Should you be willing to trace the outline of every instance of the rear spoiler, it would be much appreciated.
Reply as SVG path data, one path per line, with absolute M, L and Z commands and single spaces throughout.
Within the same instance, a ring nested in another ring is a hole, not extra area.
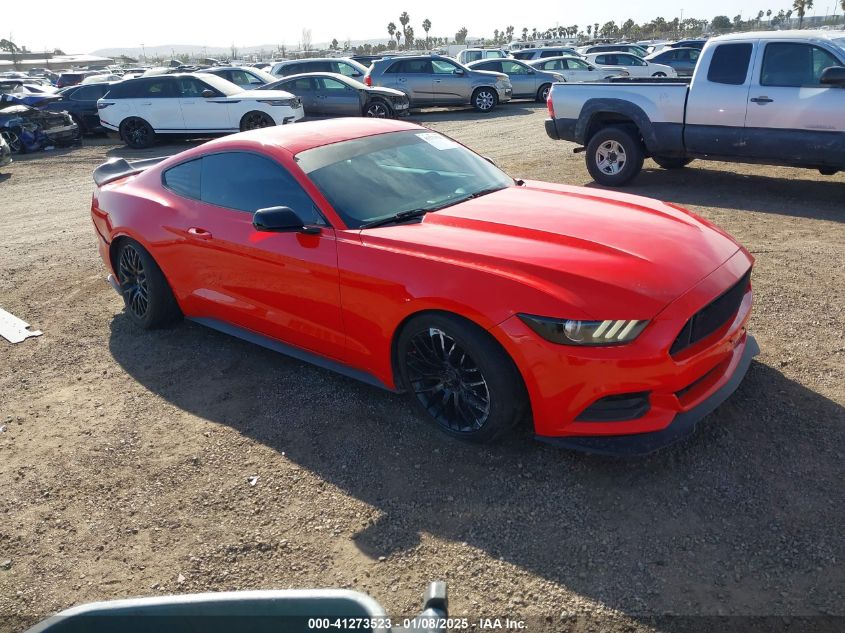
M 137 174 L 159 163 L 169 157 L 152 158 L 140 160 L 128 161 L 122 158 L 112 158 L 107 161 L 96 168 L 93 173 L 93 177 L 95 184 L 99 187 L 113 181 Z

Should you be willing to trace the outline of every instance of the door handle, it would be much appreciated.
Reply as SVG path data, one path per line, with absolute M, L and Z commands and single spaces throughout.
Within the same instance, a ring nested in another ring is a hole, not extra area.
M 434 79 L 433 82 L 436 83 L 440 83 L 443 81 L 440 79 Z
M 766 96 L 762 96 L 760 97 L 755 97 L 750 99 L 750 101 L 755 103 L 762 104 L 769 103 L 773 102 L 773 99 L 769 98 Z
M 404 83 L 405 81 L 406 83 L 406 78 L 398 78 L 398 82 Z
M 148 106 L 153 104 L 150 102 L 142 102 L 140 105 Z
M 212 237 L 212 234 L 208 231 L 202 228 L 195 227 L 191 227 L 187 231 L 189 235 L 202 239 L 208 239 Z

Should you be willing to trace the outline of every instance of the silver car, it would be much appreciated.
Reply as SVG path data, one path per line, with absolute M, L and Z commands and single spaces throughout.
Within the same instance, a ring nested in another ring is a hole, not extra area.
M 213 67 L 203 70 L 204 73 L 213 74 L 229 81 L 246 90 L 252 90 L 270 83 L 277 81 L 278 77 L 258 68 L 250 67 Z
M 288 60 L 275 63 L 270 71 L 272 75 L 279 77 L 314 72 L 322 72 L 335 73 L 356 79 L 361 80 L 367 71 L 366 67 L 358 62 L 349 58 L 308 58 L 310 59 Z
M 701 50 L 694 48 L 667 48 L 662 49 L 658 52 L 646 56 L 645 60 L 651 63 L 663 64 L 672 67 L 680 77 L 691 77 L 696 66 Z
M 398 57 L 376 60 L 367 72 L 363 82 L 367 85 L 394 88 L 408 95 L 412 107 L 471 104 L 477 111 L 488 112 L 498 104 L 509 101 L 512 96 L 512 86 L 507 74 L 471 69 L 447 57 L 436 55 Z
M 4 136 L 0 133 L 0 167 L 4 167 L 12 162 L 11 151 L 9 146 Z
M 501 72 L 508 75 L 512 85 L 513 93 L 513 98 L 520 98 L 535 99 L 539 101 L 545 101 L 553 82 L 564 82 L 565 78 L 560 73 L 546 71 L 535 68 L 523 61 L 512 59 L 489 59 L 469 63 L 468 67 L 475 70 Z

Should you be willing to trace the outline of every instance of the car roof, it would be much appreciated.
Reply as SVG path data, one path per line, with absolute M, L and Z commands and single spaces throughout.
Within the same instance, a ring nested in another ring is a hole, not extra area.
M 248 66 L 215 66 L 213 67 L 206 68 L 196 72 L 201 72 L 212 73 L 216 71 L 235 70 L 252 71 L 256 70 L 256 67 Z
M 427 131 L 424 127 L 408 122 L 391 119 L 377 119 L 357 118 L 341 118 L 307 122 L 299 122 L 294 125 L 274 126 L 235 134 L 212 140 L 193 150 L 187 150 L 193 155 L 203 155 L 208 151 L 235 150 L 251 146 L 256 149 L 261 148 L 274 148 L 289 152 L 294 155 L 313 148 L 350 140 L 392 132 L 420 130 Z
M 771 39 L 776 40 L 780 39 L 795 40 L 830 40 L 845 37 L 845 31 L 801 30 L 803 31 L 788 30 L 784 31 L 761 31 L 741 33 L 734 33 L 723 35 L 709 39 L 708 41 L 727 41 L 738 40 Z
M 273 83 L 283 82 L 298 78 L 317 77 L 327 77 L 336 79 L 357 81 L 356 79 L 347 76 L 342 74 L 325 71 L 312 71 L 314 72 L 298 73 L 281 77 Z

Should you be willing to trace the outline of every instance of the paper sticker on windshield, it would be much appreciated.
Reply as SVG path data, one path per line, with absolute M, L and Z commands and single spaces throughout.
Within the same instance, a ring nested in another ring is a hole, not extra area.
M 442 150 L 458 148 L 459 144 L 437 133 L 431 132 L 422 133 L 416 134 L 417 137 L 428 143 L 437 149 Z

